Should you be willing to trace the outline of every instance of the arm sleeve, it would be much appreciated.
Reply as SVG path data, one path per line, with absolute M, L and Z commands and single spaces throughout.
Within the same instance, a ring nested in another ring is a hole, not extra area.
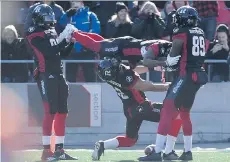
M 37 50 L 43 54 L 45 58 L 52 57 L 54 55 L 56 55 L 64 49 L 67 44 L 65 40 L 64 40 L 58 44 L 57 45 L 57 40 L 55 44 L 51 45 L 51 43 L 49 39 L 47 39 L 40 37 L 36 37 L 31 40 L 31 45 L 35 47 L 36 49 Z
M 92 31 L 92 33 L 96 33 L 99 34 L 101 29 L 100 28 L 100 22 L 98 18 L 95 13 L 91 13 L 90 15 L 91 19 L 92 27 L 91 25 Z
M 131 69 L 127 70 L 126 70 L 121 74 L 120 75 L 121 83 L 122 87 L 126 88 L 128 89 L 133 88 L 133 87 L 136 83 L 140 77 L 138 73 Z

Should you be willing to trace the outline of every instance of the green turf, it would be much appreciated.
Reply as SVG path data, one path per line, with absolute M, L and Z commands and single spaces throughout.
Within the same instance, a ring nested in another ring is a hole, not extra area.
M 107 162 L 136 162 L 138 157 L 143 155 L 142 151 L 131 150 L 127 151 L 117 150 L 109 150 L 107 151 L 106 151 L 104 156 L 102 156 L 100 161 Z M 211 152 L 193 152 L 193 156 L 194 160 L 191 162 L 230 162 L 230 152 L 224 152 L 215 151 Z M 25 152 L 15 153 L 15 162 L 38 162 L 40 158 L 41 152 L 39 151 L 27 151 Z M 76 162 L 88 162 L 92 161 L 91 158 L 91 152 L 93 151 L 87 150 L 77 150 L 75 151 L 66 151 L 71 155 L 79 158 L 80 159 Z M 65 162 L 74 162 L 72 161 L 62 161 Z M 178 151 L 178 155 L 182 154 Z

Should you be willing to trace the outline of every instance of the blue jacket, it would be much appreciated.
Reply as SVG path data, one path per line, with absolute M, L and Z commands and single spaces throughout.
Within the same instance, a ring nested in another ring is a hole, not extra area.
M 98 19 L 96 14 L 92 12 L 90 12 L 88 7 L 85 7 L 78 10 L 75 15 L 70 18 L 68 18 L 66 14 L 62 15 L 62 16 L 59 23 L 64 27 L 69 23 L 73 24 L 76 28 L 82 31 L 87 32 L 95 33 L 99 34 L 100 32 L 100 22 Z M 82 48 L 82 47 L 79 43 L 75 43 L 74 47 L 76 51 L 76 52 L 80 52 Z

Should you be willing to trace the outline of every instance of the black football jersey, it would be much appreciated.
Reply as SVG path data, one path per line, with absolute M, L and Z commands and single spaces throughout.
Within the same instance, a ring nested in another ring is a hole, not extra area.
M 180 74 L 184 74 L 188 71 L 202 71 L 204 70 L 202 66 L 204 62 L 205 58 L 206 50 L 206 42 L 204 34 L 204 32 L 201 28 L 197 27 L 191 27 L 189 28 L 175 28 L 173 32 L 173 40 L 178 39 L 184 40 L 183 41 L 183 46 L 181 50 L 181 56 L 180 60 L 178 64 L 180 72 Z
M 122 101 L 124 105 L 135 104 L 139 104 L 143 103 L 146 99 L 144 92 L 134 89 L 133 87 L 138 79 L 140 78 L 139 74 L 138 74 L 134 71 L 128 66 L 122 65 L 120 65 L 119 71 L 116 76 L 115 79 L 111 80 L 107 80 L 106 82 L 112 86 L 115 90 L 116 91 L 118 96 Z
M 55 28 L 52 28 L 45 30 L 43 28 L 37 27 L 33 27 L 33 26 L 28 29 L 28 30 L 26 34 L 27 39 L 30 46 L 33 49 L 35 61 L 36 66 L 40 72 L 44 72 L 60 74 L 62 73 L 62 65 L 61 60 L 63 55 L 68 55 L 73 47 L 73 43 L 68 43 L 64 40 L 60 43 L 58 43 L 57 38 L 58 36 L 55 30 Z
M 152 59 L 150 58 L 155 59 L 163 57 L 167 57 L 167 56 L 170 52 L 172 46 L 172 42 L 170 42 L 166 40 L 154 40 L 154 42 L 149 46 L 147 47 L 150 48 L 154 51 L 153 52 L 150 56 L 146 54 L 149 54 L 147 53 L 146 52 L 146 50 L 143 54 L 143 57 L 145 57 L 150 59 Z

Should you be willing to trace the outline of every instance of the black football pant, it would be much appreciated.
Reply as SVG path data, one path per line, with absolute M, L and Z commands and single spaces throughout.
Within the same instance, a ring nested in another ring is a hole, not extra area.
M 165 100 L 173 100 L 174 103 L 176 108 L 180 108 L 182 107 L 187 108 L 190 110 L 194 102 L 196 93 L 197 93 L 201 86 L 207 83 L 207 74 L 204 72 L 195 72 L 191 73 L 187 73 L 186 75 L 182 76 L 178 76 L 172 83 L 166 94 Z
M 50 114 L 61 113 L 59 114 L 64 114 L 68 113 L 67 105 L 68 93 L 68 86 L 65 79 L 63 75 L 56 75 L 52 74 L 40 73 L 37 80 L 38 87 L 40 91 L 45 111 L 49 111 Z
M 138 133 L 141 125 L 143 121 L 159 122 L 160 120 L 160 110 L 162 107 L 162 103 L 152 103 L 148 101 L 143 104 L 139 105 L 134 104 L 129 106 L 124 106 L 124 112 L 127 119 L 126 126 L 126 136 L 133 139 L 138 139 Z M 144 110 L 143 111 L 143 112 L 140 111 Z

